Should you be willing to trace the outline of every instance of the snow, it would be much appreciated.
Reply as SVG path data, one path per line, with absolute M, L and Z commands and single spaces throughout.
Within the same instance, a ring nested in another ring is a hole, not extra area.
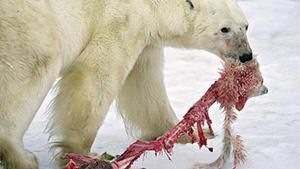
M 249 100 L 244 110 L 238 114 L 238 119 L 235 125 L 235 129 L 244 138 L 248 154 L 247 162 L 240 168 L 247 169 L 295 169 L 300 168 L 300 58 L 300 0 L 245 0 L 240 3 L 250 23 L 249 32 L 249 40 L 255 53 L 259 54 L 258 58 L 265 81 L 265 85 L 269 88 L 269 94 Z M 215 56 L 206 52 L 165 48 L 166 59 L 165 80 L 169 97 L 178 117 L 182 117 L 188 109 L 208 88 L 218 77 L 218 71 L 222 66 L 220 60 Z M 187 169 L 197 162 L 208 163 L 217 158 L 221 149 L 222 128 L 223 115 L 217 106 L 213 106 L 210 110 L 214 129 L 217 133 L 217 138 L 209 141 L 209 145 L 213 146 L 215 150 L 212 154 L 205 149 L 199 150 L 196 145 L 177 145 L 174 150 L 174 155 L 171 162 L 164 156 L 155 157 L 153 153 L 149 153 L 137 162 L 134 168 L 161 169 Z M 92 152 L 102 153 L 106 151 L 112 154 L 120 154 L 134 139 L 127 136 L 121 119 L 112 105 L 109 113 L 100 130 L 93 146 Z M 48 136 L 44 130 L 47 123 L 46 108 L 53 94 L 50 94 L 45 100 L 24 138 L 26 148 L 34 152 L 38 157 L 41 169 L 51 169 L 56 167 L 51 160 L 53 154 L 49 151 Z M 225 168 L 231 168 L 232 164 L 230 161 Z

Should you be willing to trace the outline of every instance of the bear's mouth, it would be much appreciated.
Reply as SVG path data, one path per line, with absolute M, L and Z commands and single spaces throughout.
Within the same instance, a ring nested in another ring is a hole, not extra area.
M 221 55 L 220 59 L 221 58 L 224 62 L 226 62 L 230 60 L 234 60 L 239 62 L 243 64 L 246 63 L 250 62 L 255 56 L 252 55 L 252 53 L 250 54 L 244 53 L 240 55 L 236 54 L 227 54 Z
M 238 55 L 236 54 L 230 53 L 225 54 L 223 55 L 224 59 L 225 62 L 229 60 L 235 59 L 234 60 L 236 61 L 240 61 Z
M 228 62 L 232 62 L 233 60 L 236 61 L 240 62 L 240 60 L 239 60 L 237 55 L 233 53 L 226 53 L 223 51 L 219 50 L 217 53 L 218 57 L 224 62 L 226 63 Z

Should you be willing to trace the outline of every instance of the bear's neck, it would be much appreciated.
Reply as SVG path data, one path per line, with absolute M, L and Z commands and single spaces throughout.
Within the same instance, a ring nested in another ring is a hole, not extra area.
M 133 0 L 132 3 L 136 3 L 133 5 L 129 5 L 135 9 L 132 9 L 135 15 L 141 18 L 142 22 L 146 24 L 144 28 L 147 36 L 147 40 L 151 43 L 163 43 L 166 45 L 177 46 L 179 39 L 186 34 L 186 32 L 190 29 L 189 26 L 190 26 L 185 15 L 188 9 L 184 1 L 172 1 L 172 2 L 165 0 L 147 0 L 143 1 L 139 0 Z

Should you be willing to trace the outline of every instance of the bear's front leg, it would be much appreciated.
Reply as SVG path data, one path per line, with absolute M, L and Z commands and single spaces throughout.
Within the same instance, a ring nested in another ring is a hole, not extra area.
M 127 130 L 137 132 L 138 136 L 145 140 L 152 140 L 164 134 L 168 130 L 175 126 L 175 124 L 179 121 L 172 109 L 169 102 L 163 80 L 163 67 L 164 65 L 163 46 L 147 46 L 138 59 L 135 65 L 126 80 L 126 81 L 118 95 L 117 103 L 118 109 L 122 116 Z
M 123 86 L 121 91 L 118 95 L 117 103 L 119 112 L 120 112 L 124 120 L 127 130 L 137 132 L 142 139 L 147 140 L 153 140 L 163 135 L 167 131 L 175 126 L 179 121 L 170 104 L 164 83 L 163 71 L 164 63 L 163 46 L 147 46 L 138 59 L 135 65 L 127 78 L 125 83 Z M 180 143 L 188 143 L 191 141 L 189 135 L 183 135 L 180 139 Z M 205 135 L 209 137 L 208 130 L 205 130 Z
M 63 74 L 61 79 L 58 83 L 58 93 L 54 101 L 53 113 L 49 129 L 52 139 L 54 148 L 57 148 L 58 154 L 57 158 L 60 165 L 64 165 L 66 163 L 59 158 L 66 153 L 78 153 L 84 155 L 89 153 L 97 133 L 97 131 L 101 125 L 112 102 L 128 73 L 131 65 L 135 62 L 135 58 L 127 57 L 123 51 L 123 49 L 118 46 L 118 42 L 111 43 L 115 45 L 115 46 L 101 42 L 95 40 L 91 42 L 74 62 Z

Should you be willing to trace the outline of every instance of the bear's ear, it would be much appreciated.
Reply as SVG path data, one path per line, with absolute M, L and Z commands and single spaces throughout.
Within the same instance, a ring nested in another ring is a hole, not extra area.
M 193 11 L 194 7 L 192 0 L 186 0 L 186 1 L 190 7 L 191 11 L 192 9 Z

